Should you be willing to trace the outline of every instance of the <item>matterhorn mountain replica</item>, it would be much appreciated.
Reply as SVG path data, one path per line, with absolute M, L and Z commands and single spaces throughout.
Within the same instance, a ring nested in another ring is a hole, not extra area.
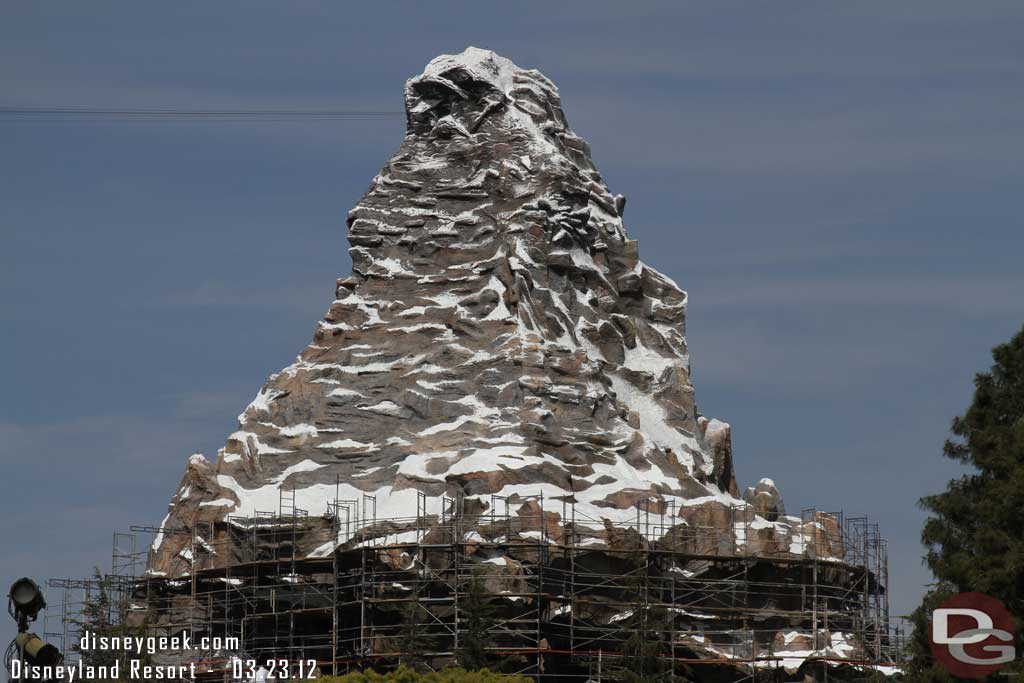
M 627 638 L 656 614 L 663 667 L 682 659 L 736 659 L 735 667 L 758 666 L 757 653 L 782 652 L 790 669 L 803 663 L 799 656 L 863 658 L 868 644 L 850 634 L 865 627 L 867 584 L 878 594 L 877 573 L 848 566 L 842 522 L 834 515 L 788 516 L 770 479 L 739 495 L 733 471 L 729 424 L 702 416 L 696 406 L 684 331 L 687 296 L 671 279 L 644 263 L 624 224 L 625 199 L 609 190 L 591 161 L 589 145 L 567 125 L 556 87 L 538 71 L 523 69 L 490 51 L 473 48 L 436 58 L 405 86 L 407 134 L 347 219 L 353 273 L 338 280 L 333 302 L 295 362 L 268 378 L 215 460 L 193 455 L 150 554 L 148 576 L 174 585 L 217 580 L 260 603 L 262 586 L 277 586 L 265 611 L 298 610 L 299 597 L 281 597 L 315 583 L 335 583 L 333 603 L 301 606 L 334 611 L 319 625 L 267 625 L 251 617 L 248 650 L 310 654 L 336 662 L 400 652 L 405 611 L 386 605 L 431 596 L 423 623 L 448 623 L 416 651 L 459 660 L 463 577 L 473 577 L 511 621 L 488 646 L 546 673 L 568 670 L 602 648 L 628 664 Z M 800 587 L 810 562 L 822 566 L 817 592 L 835 597 L 813 607 Z M 363 571 L 352 595 L 338 598 L 337 575 Z M 833 619 L 827 634 L 817 609 Z M 226 630 L 227 617 L 205 628 Z

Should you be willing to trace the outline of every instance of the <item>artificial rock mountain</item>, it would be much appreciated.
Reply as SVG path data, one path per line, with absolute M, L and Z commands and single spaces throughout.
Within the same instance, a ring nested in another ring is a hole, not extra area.
M 717 528 L 732 547 L 754 554 L 803 553 L 809 524 L 785 515 L 776 487 L 767 479 L 737 498 L 728 424 L 701 416 L 696 407 L 684 331 L 687 296 L 672 280 L 639 260 L 637 241 L 628 239 L 623 221 L 625 198 L 611 193 L 591 161 L 589 145 L 569 129 L 556 87 L 537 70 L 524 70 L 492 52 L 471 48 L 459 55 L 438 57 L 405 86 L 407 129 L 404 141 L 348 216 L 352 276 L 338 280 L 334 299 L 310 342 L 293 363 L 268 379 L 213 463 L 193 455 L 163 526 L 200 532 L 232 518 L 279 510 L 283 496 L 316 519 L 332 501 L 372 495 L 380 534 L 401 534 L 404 520 L 423 516 L 421 491 L 431 519 L 443 514 L 444 497 L 459 499 L 467 512 L 487 515 L 495 493 L 506 498 L 513 518 L 542 520 L 556 529 L 571 502 L 578 525 L 597 529 L 635 520 L 638 504 L 678 525 Z M 211 553 L 195 558 L 207 542 L 169 533 L 156 537 L 149 573 L 171 577 L 236 559 Z M 322 557 L 356 539 L 334 536 L 327 525 L 301 542 L 301 554 Z

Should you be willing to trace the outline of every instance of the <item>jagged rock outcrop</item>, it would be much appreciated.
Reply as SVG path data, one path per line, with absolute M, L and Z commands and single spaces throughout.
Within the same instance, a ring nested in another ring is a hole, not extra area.
M 486 514 L 493 493 L 507 498 L 523 530 L 540 523 L 540 505 L 555 535 L 567 504 L 594 528 L 636 520 L 638 504 L 682 527 L 714 526 L 734 549 L 755 542 L 774 551 L 801 553 L 805 530 L 798 519 L 787 518 L 776 488 L 764 479 L 744 501 L 737 497 L 729 424 L 701 417 L 696 406 L 684 331 L 687 296 L 672 280 L 643 262 L 623 223 L 624 197 L 611 193 L 591 161 L 589 145 L 569 129 L 554 85 L 536 70 L 525 70 L 489 51 L 470 48 L 459 55 L 438 57 L 406 85 L 407 134 L 404 141 L 347 218 L 353 273 L 337 282 L 335 297 L 309 344 L 291 365 L 269 377 L 213 464 L 193 455 L 164 525 L 179 529 L 280 508 L 282 489 L 293 506 L 321 515 L 330 501 L 375 495 L 376 519 L 412 518 L 420 514 L 418 491 L 426 494 L 429 515 L 441 514 L 442 496 L 459 497 L 469 508 Z M 168 534 L 155 542 L 150 571 L 173 576 L 193 569 L 192 539 Z M 322 556 L 347 539 L 313 534 L 301 551 Z
M 755 487 L 748 487 L 744 493 L 743 500 L 752 506 L 756 514 L 769 520 L 774 521 L 785 514 L 784 504 L 780 493 L 771 479 L 762 478 Z

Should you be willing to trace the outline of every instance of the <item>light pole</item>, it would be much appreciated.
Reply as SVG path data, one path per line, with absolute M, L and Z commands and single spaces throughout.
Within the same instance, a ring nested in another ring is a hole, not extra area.
M 18 624 L 18 634 L 9 647 L 6 662 L 12 681 L 24 679 L 22 667 L 26 665 L 45 667 L 56 667 L 63 663 L 63 656 L 55 646 L 46 643 L 33 633 L 28 631 L 29 622 L 34 621 L 46 605 L 44 597 L 39 587 L 31 578 L 21 578 L 13 583 L 8 594 L 8 611 Z M 13 671 L 15 658 L 20 662 L 17 672 Z M 18 673 L 17 677 L 12 675 Z

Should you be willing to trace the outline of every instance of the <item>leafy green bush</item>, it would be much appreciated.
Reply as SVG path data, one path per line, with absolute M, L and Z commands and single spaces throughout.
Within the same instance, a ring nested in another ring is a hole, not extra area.
M 318 679 L 319 683 L 532 683 L 532 679 L 522 676 L 508 676 L 495 673 L 485 669 L 470 671 L 459 668 L 450 668 L 435 672 L 419 672 L 403 665 L 394 671 L 386 673 L 378 673 L 374 671 L 353 672 L 340 676 L 325 677 Z

